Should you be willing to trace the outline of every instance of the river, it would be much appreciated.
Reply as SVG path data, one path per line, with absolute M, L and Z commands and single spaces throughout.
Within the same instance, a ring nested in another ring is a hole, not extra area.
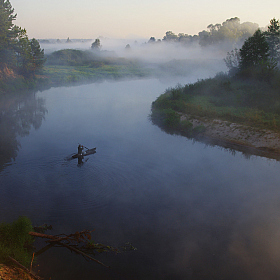
M 87 229 L 94 230 L 92 234 L 94 241 L 118 247 L 130 242 L 137 249 L 119 254 L 104 253 L 94 256 L 112 269 L 108 269 L 93 262 L 89 262 L 64 248 L 51 248 L 37 258 L 41 275 L 51 280 L 98 279 L 269 279 L 280 279 L 280 189 L 279 162 L 256 156 L 250 157 L 218 147 L 213 147 L 179 136 L 167 134 L 149 120 L 151 104 L 166 88 L 177 85 L 175 81 L 162 81 L 154 79 L 95 83 L 71 87 L 53 88 L 1 104 L 2 115 L 0 124 L 1 136 L 0 197 L 0 221 L 10 222 L 22 215 L 28 216 L 35 225 L 49 224 L 54 227 L 48 234 L 71 233 Z M 77 160 L 66 160 L 69 156 L 77 151 L 78 142 L 89 148 L 96 147 L 97 153 L 84 158 L 82 163 Z

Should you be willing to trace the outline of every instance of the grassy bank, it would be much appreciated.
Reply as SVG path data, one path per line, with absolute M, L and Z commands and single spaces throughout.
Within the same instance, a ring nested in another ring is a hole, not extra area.
M 54 86 L 70 85 L 80 83 L 87 83 L 99 81 L 107 79 L 135 78 L 141 78 L 149 76 L 152 70 L 147 68 L 137 60 L 114 57 L 107 57 L 101 53 L 96 53 L 89 51 L 85 51 L 70 49 L 65 49 L 53 53 L 46 57 L 46 63 L 40 72 L 33 76 L 25 77 L 15 74 L 13 70 L 6 68 L 2 71 L 0 71 L 0 94 L 15 92 L 33 89 L 42 89 Z
M 47 80 L 49 85 L 65 85 L 75 83 L 93 82 L 108 79 L 118 79 L 125 78 L 140 77 L 140 78 L 148 76 L 149 73 L 146 70 L 134 65 L 101 65 L 97 67 L 79 66 L 72 66 L 52 65 L 48 65 L 44 67 L 43 75 Z
M 114 57 L 112 53 L 110 58 L 108 52 L 98 52 L 69 49 L 65 49 L 54 52 L 48 56 L 42 73 L 47 79 L 51 85 L 59 85 L 77 83 L 92 82 L 107 79 L 115 79 L 137 77 L 144 77 L 149 75 L 149 71 L 142 66 L 137 60 L 131 60 L 123 58 Z
M 164 94 L 158 97 L 156 101 L 152 103 L 152 118 L 154 122 L 161 126 L 175 131 L 184 130 L 185 128 L 190 129 L 190 124 L 181 120 L 181 114 L 189 114 L 198 117 L 206 117 L 211 120 L 218 119 L 263 129 L 269 129 L 280 133 L 280 75 L 277 71 L 268 81 L 256 80 L 246 80 L 229 77 L 227 74 L 219 74 L 214 78 L 201 80 L 193 84 L 189 84 L 167 89 Z
M 29 249 L 33 242 L 33 238 L 27 233 L 34 230 L 33 229 L 31 222 L 28 218 L 24 217 L 20 217 L 19 219 L 10 224 L 8 223 L 0 223 L 0 263 L 10 264 L 9 257 L 11 257 L 15 259 L 22 264 L 26 266 L 30 265 L 32 259 L 32 255 Z

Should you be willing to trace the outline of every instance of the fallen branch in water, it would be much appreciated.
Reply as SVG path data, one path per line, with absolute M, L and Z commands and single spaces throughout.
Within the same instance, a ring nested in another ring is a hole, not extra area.
M 97 260 L 98 259 L 93 258 L 87 254 L 79 250 L 72 246 L 59 242 L 59 244 L 63 244 L 61 245 L 69 249 L 70 250 L 82 255 L 87 258 L 107 268 L 110 268 L 110 266 L 108 266 Z
M 111 252 L 119 253 L 123 251 L 138 250 L 129 243 L 125 243 L 127 244 L 119 249 L 106 245 L 98 243 L 94 243 L 91 239 L 91 235 L 92 231 L 86 230 L 80 232 L 76 232 L 73 234 L 65 235 L 67 234 L 53 235 L 45 234 L 41 232 L 29 232 L 29 235 L 46 239 L 49 244 L 39 250 L 36 254 L 37 256 L 42 253 L 54 246 L 66 247 L 71 251 L 83 256 L 85 259 L 93 261 L 107 268 L 111 268 L 108 266 L 96 259 L 91 256 L 96 254 L 94 253 Z
M 87 243 L 91 238 L 91 234 L 90 236 L 91 231 L 83 231 L 81 232 L 77 232 L 73 234 L 60 236 L 44 234 L 42 233 L 33 232 L 29 232 L 29 235 L 42 238 L 49 239 L 48 242 L 50 242 L 54 247 L 54 243 L 67 248 L 71 251 L 73 251 L 83 256 L 88 259 L 93 261 L 107 268 L 111 268 L 94 258 L 90 256 L 81 250 L 76 248 L 77 244 L 82 243 L 80 242 L 85 242 Z M 53 246 L 48 244 L 47 249 L 51 248 Z M 71 242 L 75 244 L 73 245 L 69 245 Z M 43 247 L 42 251 L 45 251 Z M 94 246 L 93 249 L 95 249 Z

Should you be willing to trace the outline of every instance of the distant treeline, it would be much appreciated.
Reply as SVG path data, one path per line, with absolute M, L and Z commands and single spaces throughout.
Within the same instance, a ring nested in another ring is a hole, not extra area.
M 237 44 L 242 44 L 248 37 L 252 36 L 257 29 L 258 29 L 259 25 L 255 23 L 247 22 L 241 24 L 238 17 L 228 19 L 221 24 L 210 24 L 207 26 L 207 30 L 204 30 L 198 33 L 198 35 L 191 35 L 180 33 L 177 35 L 171 31 L 167 31 L 165 35 L 162 39 L 156 39 L 155 37 L 151 37 L 147 43 L 154 43 L 163 41 L 168 42 L 177 42 L 182 44 L 186 44 L 198 43 L 203 47 L 207 46 L 220 44 L 224 43 Z

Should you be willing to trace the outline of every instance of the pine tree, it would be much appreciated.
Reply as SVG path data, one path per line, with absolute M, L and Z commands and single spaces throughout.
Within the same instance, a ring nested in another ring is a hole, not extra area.
M 7 63 L 11 62 L 13 53 L 12 50 L 13 46 L 12 45 L 13 40 L 17 37 L 17 29 L 14 25 L 13 22 L 16 18 L 17 15 L 15 14 L 11 4 L 10 4 L 9 0 L 0 0 L 0 62 L 3 67 L 3 63 Z
M 270 57 L 275 59 L 278 60 L 280 59 L 280 24 L 278 19 L 277 21 L 274 17 L 271 21 L 270 19 L 270 24 L 268 27 L 267 33 L 266 31 L 265 33 L 266 39 L 269 45 L 269 53 Z
M 17 14 L 14 14 L 14 10 L 9 0 L 0 0 L 0 68 L 8 67 L 13 69 L 22 75 L 27 76 L 34 75 L 35 72 L 42 68 L 45 61 L 44 56 L 44 50 L 41 50 L 39 42 L 35 39 L 29 40 L 27 34 L 26 30 L 20 27 L 13 24 L 13 22 L 16 18 Z

